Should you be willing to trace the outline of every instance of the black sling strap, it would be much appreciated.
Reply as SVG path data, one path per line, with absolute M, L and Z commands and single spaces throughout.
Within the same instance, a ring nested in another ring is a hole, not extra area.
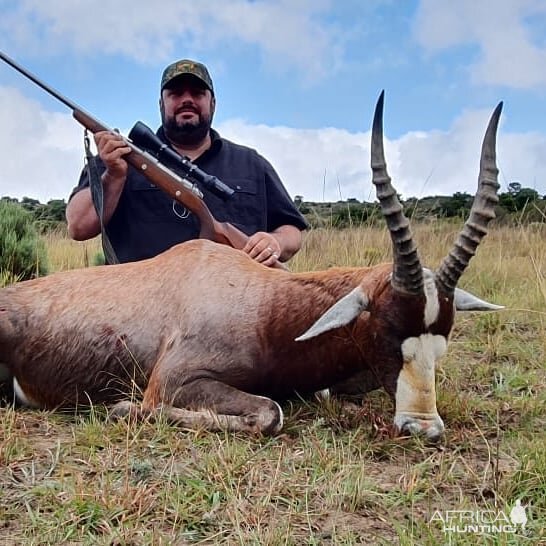
M 102 247 L 106 264 L 118 264 L 119 261 L 106 232 L 103 219 L 104 211 L 104 198 L 102 182 L 98 172 L 95 156 L 91 153 L 90 143 L 87 128 L 84 133 L 84 142 L 89 179 L 92 201 L 100 222 Z

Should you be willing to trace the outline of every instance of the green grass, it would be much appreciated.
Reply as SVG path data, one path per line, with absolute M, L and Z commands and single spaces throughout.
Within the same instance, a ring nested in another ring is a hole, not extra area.
M 273 438 L 178 429 L 164 422 L 109 422 L 101 406 L 78 414 L 29 411 L 3 406 L 0 410 L 0 544 L 170 545 L 196 544 L 285 545 L 364 544 L 421 546 L 490 544 L 494 545 L 545 544 L 546 500 L 546 285 L 546 240 L 537 230 L 499 228 L 491 231 L 461 281 L 461 286 L 507 307 L 504 311 L 486 314 L 465 313 L 458 316 L 448 352 L 437 374 L 438 408 L 447 426 L 445 440 L 433 446 L 418 438 L 398 438 L 392 433 L 392 401 L 380 390 L 361 400 L 297 400 L 283 404 L 286 417 L 284 430 Z M 304 248 L 291 264 L 294 271 L 337 265 L 364 265 L 390 259 L 390 246 L 383 230 L 371 229 L 342 231 L 317 230 L 309 234 Z M 431 517 L 437 510 L 508 511 L 518 498 L 529 507 L 526 533 L 446 534 Z M 424 263 L 434 268 L 450 246 L 456 227 L 435 225 L 433 240 L 426 226 L 414 229 Z M 53 267 L 61 269 L 77 266 L 96 250 L 60 239 L 49 241 Z

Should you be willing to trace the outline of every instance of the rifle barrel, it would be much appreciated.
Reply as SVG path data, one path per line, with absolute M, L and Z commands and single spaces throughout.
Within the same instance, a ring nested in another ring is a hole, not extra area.
M 14 60 L 1 51 L 0 52 L 0 58 L 15 69 L 51 95 L 74 111 L 78 110 L 84 112 L 79 106 L 57 91 L 43 82 L 35 75 L 20 65 Z M 89 113 L 87 117 L 91 117 Z

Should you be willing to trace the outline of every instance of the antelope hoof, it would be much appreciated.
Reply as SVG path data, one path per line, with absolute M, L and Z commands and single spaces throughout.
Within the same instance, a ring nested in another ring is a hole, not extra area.
M 108 418 L 112 421 L 119 420 L 129 415 L 132 417 L 137 417 L 139 409 L 137 405 L 129 401 L 120 401 L 111 407 L 108 412 Z
M 276 402 L 272 400 L 268 400 L 270 403 L 269 407 L 264 409 L 258 417 L 258 427 L 261 432 L 268 435 L 274 435 L 280 432 L 283 426 L 284 418 L 284 414 L 280 405 Z
M 429 441 L 436 442 L 442 438 L 445 428 L 442 419 L 438 416 L 427 418 L 418 418 L 417 417 L 401 414 L 395 417 L 394 423 L 400 434 L 419 435 L 425 436 Z

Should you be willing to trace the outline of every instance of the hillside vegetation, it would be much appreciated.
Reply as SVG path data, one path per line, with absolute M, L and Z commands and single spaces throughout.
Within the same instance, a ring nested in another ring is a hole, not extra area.
M 361 202 L 354 198 L 336 202 L 315 202 L 305 201 L 303 196 L 296 195 L 293 200 L 312 227 L 325 227 L 342 228 L 373 224 L 377 221 L 382 222 L 382 216 L 377 202 Z M 542 196 L 534 189 L 522 187 L 520 183 L 513 182 L 508 185 L 507 192 L 499 192 L 499 203 L 496 210 L 497 223 L 508 225 L 519 225 L 538 222 L 542 223 L 546 222 L 546 195 Z M 451 196 L 435 196 L 419 198 L 400 199 L 408 216 L 415 221 L 431 221 L 439 219 L 463 219 L 467 217 L 474 197 L 467 193 L 457 192 Z M 39 200 L 27 197 L 20 199 L 5 196 L 0 198 L 0 202 L 17 203 L 33 215 L 38 229 L 44 232 L 64 226 L 66 203 L 64 199 L 54 199 L 43 205 Z

